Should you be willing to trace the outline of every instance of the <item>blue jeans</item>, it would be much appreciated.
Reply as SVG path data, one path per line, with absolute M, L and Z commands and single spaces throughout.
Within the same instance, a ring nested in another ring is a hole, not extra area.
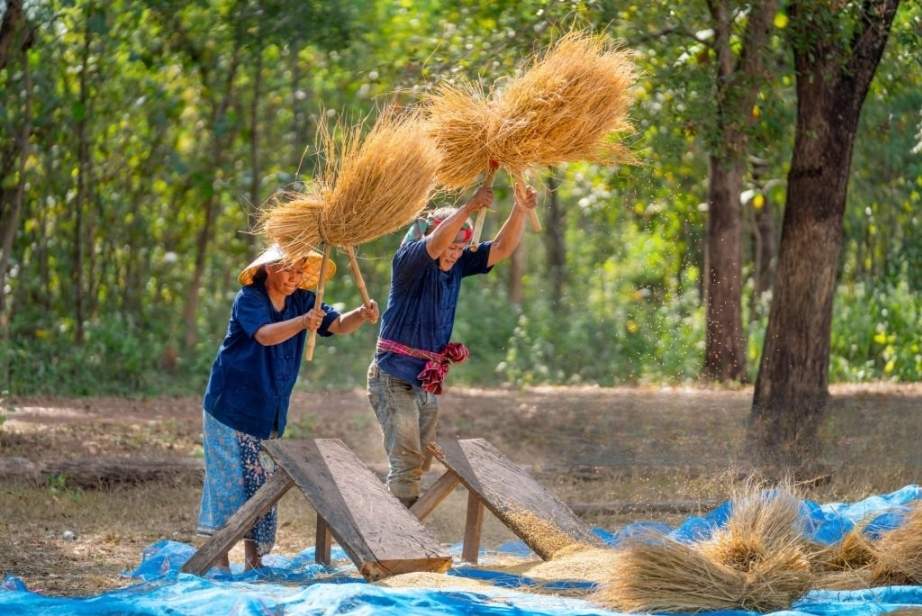
M 392 494 L 401 499 L 410 500 L 418 497 L 420 479 L 430 460 L 426 447 L 435 441 L 438 418 L 438 404 L 436 396 L 406 382 L 382 372 L 373 361 L 368 370 L 367 388 L 369 400 L 383 431 L 385 447 L 389 463 L 389 472 L 387 478 L 387 487 Z

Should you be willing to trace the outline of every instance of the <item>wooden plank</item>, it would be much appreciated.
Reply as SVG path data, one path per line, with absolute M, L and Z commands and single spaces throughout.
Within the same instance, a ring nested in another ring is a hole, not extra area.
M 484 439 L 445 439 L 432 449 L 433 454 L 448 468 L 455 472 L 466 487 L 482 499 L 486 507 L 543 559 L 548 559 L 559 549 L 573 543 L 601 546 L 601 542 L 567 505 L 540 484 L 520 467 L 513 463 Z
M 224 527 L 214 534 L 182 567 L 183 572 L 201 575 L 209 569 L 238 541 L 251 529 L 255 521 L 271 509 L 278 501 L 295 483 L 284 469 L 278 468 L 271 476 L 228 520 Z
M 484 514 L 484 507 L 482 499 L 472 491 L 468 491 L 468 498 L 465 529 L 462 553 L 462 559 L 475 565 L 478 560 L 480 545 L 481 532 Z
M 301 441 L 275 440 L 264 443 L 265 450 L 287 471 L 315 510 L 326 522 L 333 537 L 346 552 L 366 579 L 375 580 L 391 575 L 415 571 L 445 571 L 450 567 L 451 557 L 443 551 L 434 536 L 388 491 L 383 483 L 339 439 L 314 439 Z
M 315 562 L 328 566 L 331 564 L 331 558 L 332 536 L 329 527 L 323 518 L 318 514 L 316 518 L 315 557 Z
M 418 519 L 422 520 L 430 514 L 454 489 L 460 481 L 459 477 L 453 472 L 449 470 L 436 480 L 430 488 L 420 496 L 418 500 L 412 506 L 410 510 Z

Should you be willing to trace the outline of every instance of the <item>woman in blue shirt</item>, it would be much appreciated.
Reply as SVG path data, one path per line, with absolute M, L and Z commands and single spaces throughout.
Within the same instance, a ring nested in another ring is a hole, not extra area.
M 435 441 L 438 412 L 437 395 L 441 394 L 443 381 L 450 365 L 467 359 L 468 351 L 464 345 L 450 341 L 462 279 L 468 276 L 488 273 L 495 264 L 509 257 L 520 243 L 528 210 L 536 206 L 536 192 L 530 187 L 516 184 L 514 208 L 493 242 L 482 243 L 474 249 L 468 247 L 472 233 L 468 218 L 478 210 L 491 205 L 493 197 L 491 188 L 481 188 L 467 204 L 460 208 L 442 208 L 413 224 L 393 259 L 391 284 L 387 308 L 382 317 L 376 354 L 368 373 L 368 396 L 384 434 L 384 443 L 389 462 L 387 487 L 409 508 L 418 497 L 420 480 L 426 459 L 426 446 Z
M 317 285 L 321 255 L 315 255 L 297 264 L 286 263 L 280 249 L 273 245 L 241 272 L 238 279 L 242 287 L 235 297 L 226 334 L 213 365 L 203 401 L 203 442 L 205 458 L 205 477 L 198 526 L 199 534 L 211 535 L 223 526 L 231 515 L 262 486 L 274 470 L 273 462 L 262 451 L 262 439 L 279 437 L 284 433 L 290 396 L 297 378 L 307 331 L 315 331 L 322 336 L 350 333 L 365 323 L 377 321 L 378 309 L 375 301 L 342 315 L 326 304 L 315 306 L 315 295 L 309 289 Z M 275 539 L 276 513 L 275 508 L 257 521 L 245 538 L 246 569 L 261 566 L 261 557 L 270 551 Z M 327 279 L 335 272 L 332 262 L 328 262 Z M 226 553 L 220 563 L 227 569 L 229 562 Z

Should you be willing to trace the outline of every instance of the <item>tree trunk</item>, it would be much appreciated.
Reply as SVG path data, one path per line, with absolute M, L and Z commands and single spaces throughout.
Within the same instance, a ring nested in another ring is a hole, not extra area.
M 712 155 L 710 162 L 708 213 L 706 292 L 707 303 L 706 320 L 705 377 L 719 381 L 742 380 L 745 375 L 745 359 L 742 329 L 741 296 L 741 238 L 740 195 L 742 170 L 738 163 L 718 159 Z
M 775 228 L 773 208 L 771 203 L 765 195 L 764 200 L 760 209 L 753 206 L 751 235 L 753 272 L 753 284 L 751 297 L 749 318 L 750 322 L 757 322 L 764 314 L 761 309 L 761 299 L 765 293 L 771 289 L 774 272 L 775 246 Z
M 774 207 L 767 194 L 763 189 L 763 176 L 759 166 L 755 166 L 753 170 L 753 181 L 762 192 L 762 207 L 754 208 L 754 227 L 753 231 L 755 248 L 754 259 L 755 264 L 754 273 L 754 289 L 757 297 L 771 289 L 774 272 L 774 266 L 776 245 L 775 232 Z
M 805 0 L 791 6 L 792 24 L 803 40 L 794 49 L 798 101 L 795 143 L 790 167 L 780 249 L 768 326 L 754 396 L 748 435 L 751 450 L 762 464 L 784 466 L 809 464 L 820 452 L 818 430 L 826 407 L 831 319 L 851 157 L 861 108 L 885 46 L 899 0 L 882 0 L 864 5 L 866 11 L 848 49 L 842 49 L 838 41 L 845 28 L 841 17 L 821 19 L 812 14 L 818 7 Z
M 706 305 L 706 335 L 703 373 L 706 378 L 719 381 L 744 380 L 746 376 L 746 362 L 742 318 L 741 274 L 742 242 L 742 226 L 740 196 L 747 143 L 745 128 L 752 120 L 752 107 L 758 92 L 758 86 L 763 77 L 763 56 L 767 48 L 768 37 L 778 0 L 767 0 L 752 8 L 749 14 L 739 56 L 735 56 L 732 47 L 732 28 L 734 16 L 726 0 L 708 0 L 714 31 L 714 48 L 717 54 L 716 97 L 717 137 L 709 158 L 708 229 L 704 277 Z
M 750 302 L 750 322 L 758 321 L 763 315 L 761 308 L 761 298 L 771 287 L 774 274 L 774 265 L 776 246 L 774 212 L 774 208 L 765 189 L 765 172 L 768 162 L 751 156 L 753 186 L 762 199 L 760 207 L 754 201 L 749 209 L 752 214 L 750 231 L 752 248 L 753 278 L 752 294 Z
M 90 9 L 86 9 L 84 35 L 79 83 L 79 104 L 80 114 L 77 120 L 77 133 L 78 159 L 76 204 L 74 208 L 73 259 L 72 279 L 74 300 L 75 336 L 75 344 L 82 344 L 84 340 L 85 303 L 83 275 L 84 271 L 84 211 L 88 200 L 87 196 L 90 179 L 90 157 L 87 127 L 89 100 L 87 81 L 91 43 L 91 32 L 89 23 Z
M 544 239 L 547 257 L 547 271 L 551 286 L 551 301 L 555 309 L 559 308 L 562 302 L 566 278 L 565 210 L 560 203 L 558 192 L 559 182 L 553 168 L 546 178 L 547 197 L 546 220 L 544 227 Z
M 4 227 L 2 237 L 2 253 L 0 253 L 0 329 L 4 338 L 7 338 L 8 328 L 6 298 L 6 275 L 23 205 L 26 182 L 26 164 L 29 154 L 29 144 L 32 126 L 32 89 L 31 74 L 27 55 L 24 52 L 22 56 L 23 84 L 24 95 L 23 106 L 22 125 L 18 141 L 19 157 L 17 185 L 11 211 L 8 215 Z
M 20 33 L 26 30 L 23 27 L 25 19 L 22 0 L 7 0 L 2 22 L 0 25 L 0 70 L 6 67 L 10 57 L 10 49 L 15 45 L 23 44 L 24 40 L 19 37 Z

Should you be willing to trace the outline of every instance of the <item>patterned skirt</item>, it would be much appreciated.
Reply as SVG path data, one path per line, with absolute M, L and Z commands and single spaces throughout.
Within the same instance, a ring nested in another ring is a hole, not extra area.
M 207 412 L 203 412 L 203 439 L 205 474 L 197 530 L 199 534 L 210 536 L 223 527 L 229 518 L 262 486 L 275 470 L 274 462 L 262 449 L 262 440 L 224 425 Z M 259 555 L 269 554 L 275 542 L 277 523 L 277 511 L 274 506 L 271 511 L 258 519 L 245 538 L 256 542 Z

